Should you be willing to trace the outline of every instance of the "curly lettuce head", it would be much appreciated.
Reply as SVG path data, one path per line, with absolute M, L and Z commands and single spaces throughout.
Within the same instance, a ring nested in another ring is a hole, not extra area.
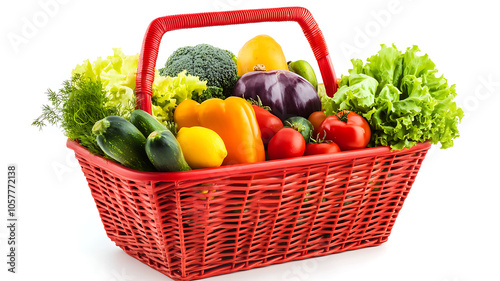
M 372 132 L 370 146 L 390 146 L 395 150 L 411 147 L 420 142 L 429 141 L 434 144 L 440 143 L 442 148 L 448 148 L 453 146 L 453 139 L 459 136 L 458 126 L 464 113 L 453 100 L 456 96 L 455 85 L 449 85 L 446 79 L 442 76 L 437 76 L 437 70 L 427 54 L 422 56 L 416 54 L 420 51 L 417 46 L 410 47 L 403 53 L 394 46 L 381 45 L 381 50 L 375 55 L 367 59 L 366 65 L 359 59 L 352 60 L 353 68 L 349 70 L 349 75 L 342 76 L 342 80 L 336 93 L 333 98 L 321 95 L 323 105 L 327 115 L 343 110 L 351 110 L 365 117 L 371 126 Z
M 106 93 L 107 98 L 106 105 L 117 109 L 117 114 L 126 118 L 130 117 L 130 113 L 135 107 L 135 98 L 136 76 L 138 66 L 139 54 L 133 55 L 126 55 L 118 48 L 114 48 L 112 56 L 109 56 L 105 59 L 99 57 L 94 61 L 87 60 L 73 69 L 72 75 L 78 74 L 89 78 L 95 81 L 100 81 Z M 153 95 L 152 100 L 152 115 L 158 120 L 165 123 L 173 120 L 173 111 L 178 104 L 184 100 L 192 97 L 193 94 L 200 95 L 203 91 L 207 89 L 207 81 L 200 81 L 199 77 L 190 75 L 186 75 L 186 70 L 173 77 L 169 77 L 161 76 L 156 68 L 154 82 L 152 86 Z
M 135 88 L 136 74 L 138 63 L 139 55 L 126 56 L 119 48 L 113 48 L 113 55 L 104 59 L 99 56 L 95 61 L 85 60 L 82 65 L 78 65 L 72 70 L 72 75 L 79 74 L 89 78 L 95 81 L 100 81 L 102 84 L 107 96 L 106 106 L 112 107 L 116 108 L 119 115 L 127 118 L 135 106 Z

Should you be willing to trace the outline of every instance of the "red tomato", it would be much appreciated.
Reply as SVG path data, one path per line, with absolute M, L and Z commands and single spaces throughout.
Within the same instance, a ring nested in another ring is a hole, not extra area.
M 332 142 L 325 142 L 321 143 L 307 143 L 304 155 L 309 155 L 326 154 L 337 153 L 341 151 L 339 147 L 336 143 Z
M 282 121 L 276 116 L 271 113 L 265 109 L 257 105 L 252 105 L 261 133 L 261 137 L 265 145 L 268 144 L 271 139 L 283 126 Z
M 322 123 L 319 129 L 319 138 L 321 139 L 330 140 L 336 143 L 342 151 L 348 150 L 359 149 L 366 147 L 370 140 L 371 132 L 368 122 L 361 116 L 351 111 L 342 111 L 338 113 L 327 117 Z
M 298 157 L 303 155 L 305 151 L 306 144 L 304 138 L 301 133 L 294 129 L 290 128 L 282 128 L 273 136 L 269 143 L 268 148 L 268 157 L 270 160 L 287 158 Z
M 317 112 L 313 112 L 308 118 L 308 119 L 312 124 L 314 128 L 313 137 L 314 138 L 316 138 L 319 132 L 318 130 L 321 124 L 326 118 L 325 112 L 323 111 L 315 111 Z

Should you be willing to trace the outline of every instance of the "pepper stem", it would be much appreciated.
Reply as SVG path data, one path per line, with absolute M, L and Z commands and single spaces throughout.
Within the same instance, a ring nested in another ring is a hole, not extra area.
M 266 71 L 265 65 L 263 64 L 258 64 L 253 67 L 253 71 Z

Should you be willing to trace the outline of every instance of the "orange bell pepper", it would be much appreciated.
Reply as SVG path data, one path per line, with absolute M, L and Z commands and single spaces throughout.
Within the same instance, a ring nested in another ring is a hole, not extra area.
M 265 161 L 265 151 L 261 136 L 260 130 L 252 106 L 244 99 L 237 97 L 229 97 L 224 100 L 215 98 L 204 101 L 200 104 L 195 101 L 189 99 L 182 102 L 178 105 L 174 112 L 174 119 L 179 129 L 183 127 L 200 126 L 208 128 L 216 132 L 223 140 L 227 150 L 227 155 L 222 165 L 234 164 L 251 163 Z

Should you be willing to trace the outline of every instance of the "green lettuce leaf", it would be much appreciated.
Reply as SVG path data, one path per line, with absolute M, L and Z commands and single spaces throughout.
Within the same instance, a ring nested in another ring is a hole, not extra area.
M 125 55 L 119 48 L 115 48 L 112 55 L 104 59 L 99 57 L 94 61 L 87 60 L 73 69 L 72 75 L 80 75 L 101 83 L 106 93 L 107 101 L 105 107 L 117 108 L 117 114 L 128 119 L 131 111 L 136 108 L 135 98 L 136 76 L 139 58 L 139 54 L 133 55 Z M 152 89 L 153 93 L 152 102 L 152 115 L 157 119 L 165 124 L 169 122 L 173 121 L 173 110 L 179 103 L 186 99 L 191 98 L 193 93 L 199 95 L 207 88 L 206 81 L 200 81 L 197 76 L 186 75 L 185 71 L 178 74 L 178 77 L 169 77 L 161 76 L 156 68 L 155 71 L 155 76 Z
M 343 76 L 339 88 L 334 97 L 330 98 L 325 95 L 321 95 L 322 104 L 327 115 L 331 115 L 341 110 L 351 110 L 366 118 L 372 128 L 372 136 L 369 146 L 389 146 L 393 149 L 398 150 L 411 147 L 420 142 L 429 141 L 434 144 L 441 143 L 441 148 L 448 148 L 453 146 L 453 139 L 459 136 L 458 126 L 464 113 L 453 100 L 456 96 L 455 85 L 449 85 L 447 80 L 442 76 L 437 76 L 437 70 L 427 54 L 420 56 L 418 47 L 414 46 L 408 49 L 403 53 L 394 46 L 381 45 L 381 50 L 375 55 L 367 59 L 367 63 L 363 65 L 362 61 L 358 59 L 352 60 L 353 68 L 349 70 L 349 75 Z
M 207 81 L 200 81 L 198 76 L 186 75 L 186 71 L 181 72 L 176 77 L 160 76 L 158 70 L 156 70 L 154 83 L 153 84 L 153 98 L 152 100 L 153 104 L 152 108 L 153 114 L 159 121 L 163 122 L 172 121 L 173 119 L 173 112 L 176 106 L 181 102 L 192 97 L 193 93 L 201 95 L 203 91 L 207 89 L 206 85 Z
M 129 117 L 131 111 L 135 106 L 135 81 L 139 55 L 126 56 L 120 49 L 114 47 L 112 56 L 109 56 L 105 59 L 99 57 L 94 61 L 86 60 L 82 64 L 75 67 L 72 72 L 73 76 L 78 74 L 96 81 L 100 81 L 107 95 L 107 101 L 106 106 L 117 108 L 117 114 L 124 117 Z

